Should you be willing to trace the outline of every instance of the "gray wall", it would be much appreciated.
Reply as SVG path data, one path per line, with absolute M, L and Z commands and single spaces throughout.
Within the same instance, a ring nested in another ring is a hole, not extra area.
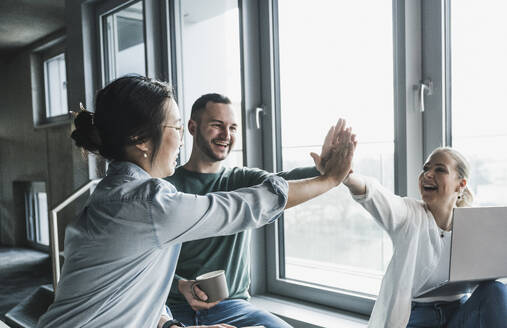
M 26 52 L 5 60 L 5 68 L 2 80 L 5 84 L 0 90 L 0 97 L 3 101 L 0 111 L 0 129 L 1 133 L 0 142 L 0 179 L 2 187 L 2 195 L 0 208 L 1 212 L 1 227 L 0 242 L 5 245 L 18 245 L 24 243 L 25 227 L 23 218 L 16 217 L 15 201 L 13 195 L 13 180 L 36 180 L 47 181 L 47 154 L 46 135 L 45 131 L 34 131 L 33 126 L 31 95 L 31 84 L 29 56 Z
M 22 201 L 14 198 L 13 187 L 13 181 L 28 181 L 32 180 L 45 181 L 48 194 L 48 207 L 51 209 L 73 192 L 77 186 L 86 182 L 88 175 L 87 163 L 81 159 L 81 155 L 72 144 L 70 139 L 71 123 L 57 126 L 35 129 L 33 124 L 32 93 L 30 58 L 33 48 L 28 48 L 13 56 L 0 60 L 0 70 L 2 76 L 0 88 L 0 245 L 19 246 L 26 244 L 24 210 Z M 77 206 L 62 211 L 62 227 L 74 216 Z M 60 229 L 60 241 L 63 241 L 63 229 Z

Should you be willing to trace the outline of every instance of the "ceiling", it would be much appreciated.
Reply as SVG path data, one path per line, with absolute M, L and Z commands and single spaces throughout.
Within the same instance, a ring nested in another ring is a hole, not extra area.
M 56 31 L 64 27 L 64 16 L 65 0 L 0 0 L 0 56 L 10 55 L 16 52 L 35 41 Z

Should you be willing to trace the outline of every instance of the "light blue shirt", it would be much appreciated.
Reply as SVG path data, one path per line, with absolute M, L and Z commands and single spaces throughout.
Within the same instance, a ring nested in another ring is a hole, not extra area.
M 251 188 L 239 189 L 233 192 L 218 192 L 201 196 L 177 192 L 174 186 L 165 180 L 154 178 L 138 166 L 129 162 L 112 162 L 109 167 L 107 175 L 97 186 L 78 218 L 67 227 L 65 237 L 65 261 L 53 303 L 39 321 L 38 327 L 155 327 L 164 308 L 165 299 L 169 292 L 180 248 L 182 242 L 219 235 L 227 235 L 272 222 L 283 210 L 287 201 L 287 181 L 273 175 L 262 184 Z

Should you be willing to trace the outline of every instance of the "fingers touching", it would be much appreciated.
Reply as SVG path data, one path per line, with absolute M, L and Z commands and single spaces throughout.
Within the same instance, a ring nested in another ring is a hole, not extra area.
M 340 137 L 345 130 L 346 125 L 346 121 L 345 119 L 339 118 L 338 122 L 337 123 L 334 128 L 333 139 L 333 145 L 335 145 L 340 142 Z

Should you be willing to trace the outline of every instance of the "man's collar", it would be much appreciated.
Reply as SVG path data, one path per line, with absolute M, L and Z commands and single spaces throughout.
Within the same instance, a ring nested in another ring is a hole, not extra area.
M 194 167 L 201 167 L 205 165 L 192 165 L 190 161 L 189 161 L 186 163 L 182 166 L 186 171 L 199 173 L 206 174 L 214 174 L 218 173 L 222 171 L 223 167 L 219 161 L 219 164 L 218 169 L 211 172 L 204 172 L 204 171 Z
M 186 164 L 179 167 L 179 169 L 181 169 L 185 171 L 186 172 L 197 174 L 209 175 L 213 175 L 222 173 L 226 167 L 220 166 L 218 170 L 213 172 L 202 172 L 198 170 L 196 170 L 192 168 L 187 167 Z

